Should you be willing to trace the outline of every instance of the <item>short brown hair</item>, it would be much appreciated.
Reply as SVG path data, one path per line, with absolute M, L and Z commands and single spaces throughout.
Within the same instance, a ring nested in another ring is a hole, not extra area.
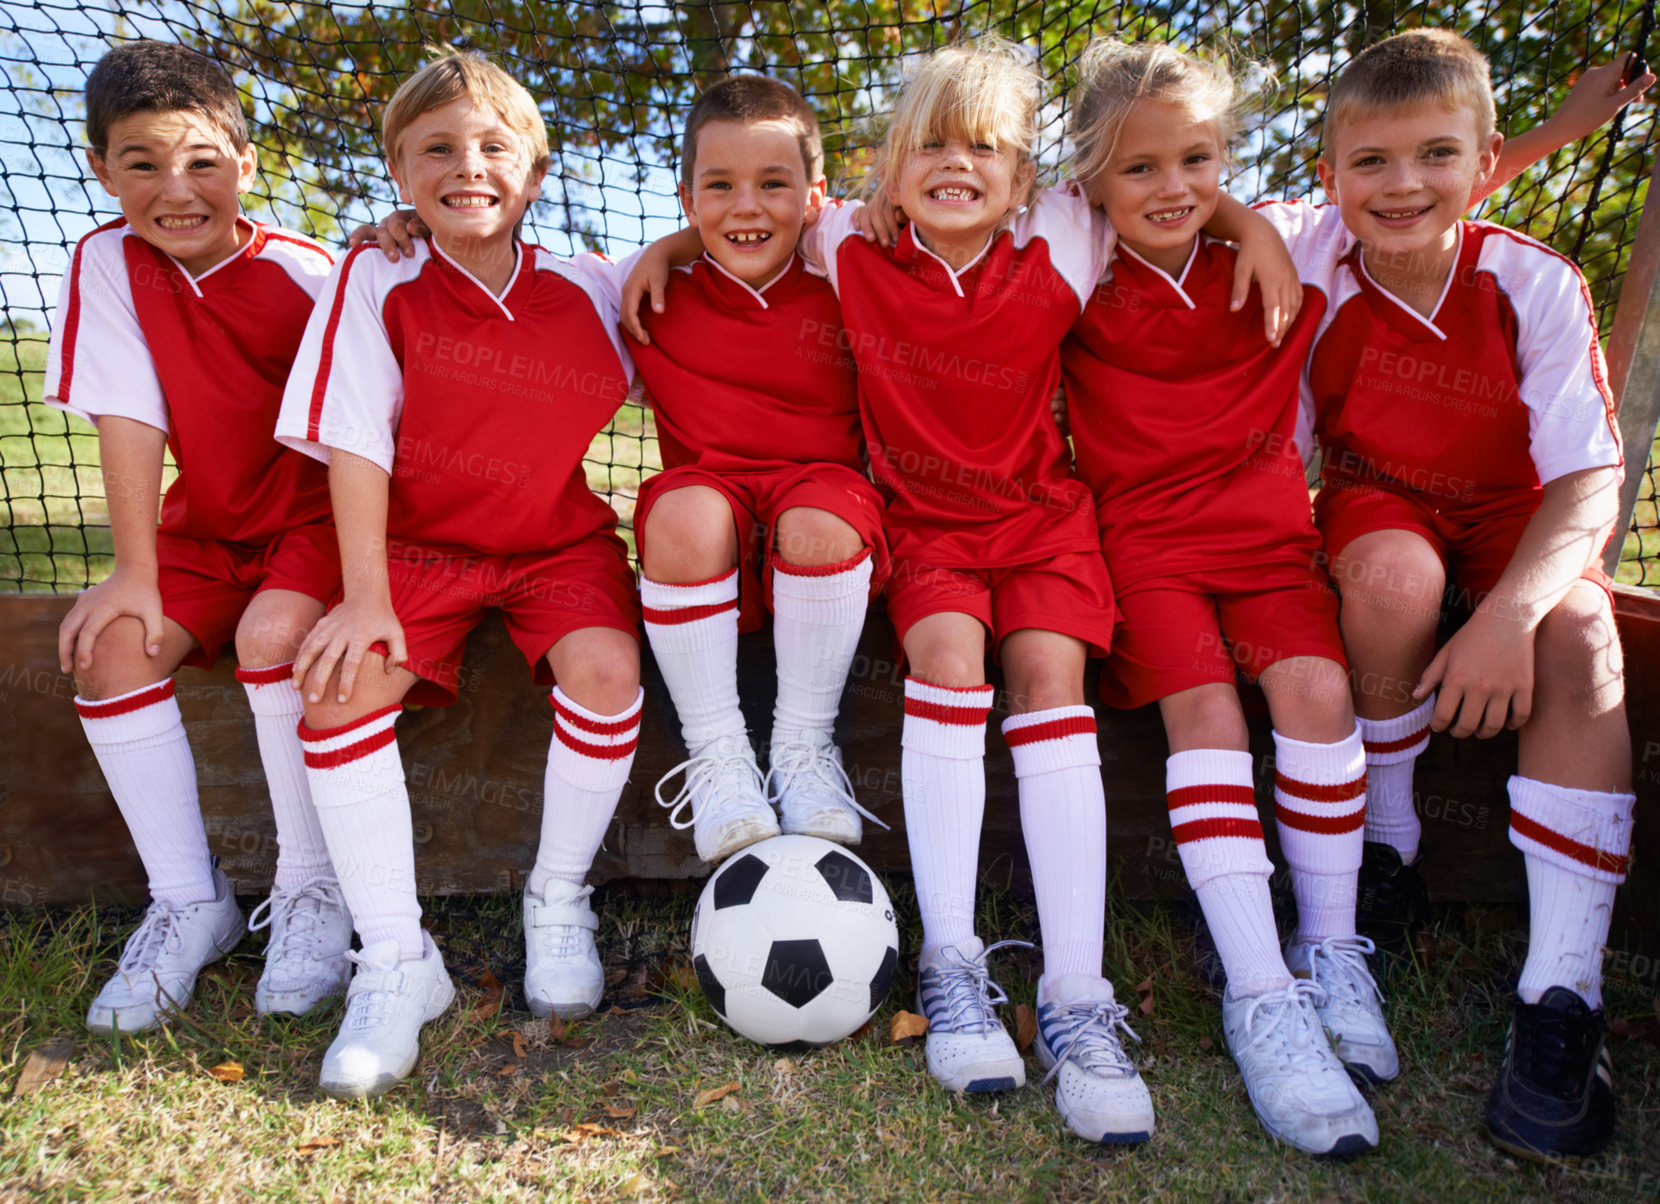
M 729 121 L 741 124 L 778 121 L 792 125 L 795 129 L 809 185 L 822 176 L 824 156 L 817 115 L 797 90 L 784 81 L 757 74 L 731 76 L 707 90 L 695 101 L 686 119 L 681 160 L 681 182 L 691 187 L 695 165 L 697 134 L 703 125 L 712 121 Z
M 1464 109 L 1474 112 L 1480 137 L 1485 138 L 1495 130 L 1496 116 L 1487 57 L 1465 38 L 1443 29 L 1419 29 L 1396 34 L 1365 49 L 1340 72 L 1331 89 L 1322 128 L 1324 142 L 1329 152 L 1334 131 L 1345 121 L 1362 112 L 1434 102 L 1450 113 Z
M 519 82 L 478 51 L 454 51 L 446 48 L 438 51 L 439 56 L 418 70 L 398 87 L 383 116 L 382 143 L 388 162 L 396 168 L 403 138 L 410 123 L 420 115 L 462 98 L 494 111 L 508 127 L 524 139 L 532 161 L 532 175 L 545 171 L 551 162 L 546 126 L 533 98 Z
M 219 63 L 181 45 L 145 39 L 119 46 L 103 56 L 88 75 L 85 91 L 87 144 L 101 157 L 107 153 L 110 128 L 114 123 L 135 113 L 187 111 L 203 116 L 226 136 L 238 154 L 250 144 L 247 122 L 234 81 Z

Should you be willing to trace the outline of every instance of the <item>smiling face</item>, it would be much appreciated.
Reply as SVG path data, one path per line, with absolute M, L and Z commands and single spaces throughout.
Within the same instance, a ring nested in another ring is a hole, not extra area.
M 523 140 L 493 109 L 478 106 L 463 96 L 413 117 L 401 134 L 396 163 L 388 163 L 403 201 L 412 205 L 447 255 L 482 279 L 497 274 L 489 268 L 511 259 L 514 231 L 530 202 L 539 196 L 543 171 L 534 170 L 532 157 Z
M 986 143 L 955 135 L 925 142 L 896 163 L 885 183 L 888 200 L 903 208 L 925 245 L 958 268 L 978 254 L 1015 208 L 1027 200 L 1035 173 L 1035 165 L 1009 145 L 998 149 Z
M 1160 101 L 1143 101 L 1132 106 L 1120 129 L 1111 157 L 1090 184 L 1090 200 L 1105 211 L 1121 243 L 1171 276 L 1178 276 L 1187 263 L 1198 234 L 1214 213 L 1219 196 L 1222 147 L 1214 121 L 1197 118 L 1184 107 Z
M 808 180 L 798 129 L 790 122 L 775 120 L 748 122 L 708 120 L 697 131 L 693 179 L 680 188 L 680 199 L 690 224 L 699 231 L 706 251 L 725 270 L 757 289 L 770 282 L 787 266 L 805 226 L 816 220 L 824 201 L 825 179 Z
M 105 155 L 89 149 L 88 162 L 103 187 L 119 200 L 124 217 L 137 234 L 178 261 L 189 274 L 198 276 L 236 253 L 241 241 L 238 224 L 240 194 L 251 188 L 258 160 L 251 144 L 238 153 L 224 133 L 205 116 L 186 110 L 132 113 L 110 124 Z
M 1450 111 L 1434 101 L 1421 104 L 1354 114 L 1331 132 L 1331 142 L 1317 164 L 1327 194 L 1338 206 L 1345 226 L 1362 242 L 1367 266 L 1383 283 L 1385 275 L 1405 282 L 1445 280 L 1456 251 L 1456 228 L 1476 189 L 1484 185 L 1495 169 L 1503 137 L 1495 133 L 1482 136 L 1476 113 L 1466 107 Z

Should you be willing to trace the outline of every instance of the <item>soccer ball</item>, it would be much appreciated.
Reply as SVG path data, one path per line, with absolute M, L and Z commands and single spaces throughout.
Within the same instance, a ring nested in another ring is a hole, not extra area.
M 739 1034 L 767 1047 L 816 1046 L 836 1042 L 857 1030 L 875 1013 L 889 989 L 899 955 L 893 906 L 880 880 L 862 861 L 840 846 L 811 836 L 785 835 L 754 844 L 728 859 L 713 875 L 702 892 L 693 921 L 690 944 L 695 974 L 714 1010 Z

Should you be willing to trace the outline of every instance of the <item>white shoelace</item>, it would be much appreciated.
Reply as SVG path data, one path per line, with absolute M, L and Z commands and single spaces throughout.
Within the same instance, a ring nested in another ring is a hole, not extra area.
M 1375 952 L 1375 945 L 1370 939 L 1358 936 L 1328 938 L 1310 946 L 1309 965 L 1310 980 L 1318 984 L 1340 1003 L 1363 1005 L 1368 992 L 1381 1002 L 1383 995 L 1368 967 L 1366 956 Z M 1322 961 L 1326 963 L 1325 973 L 1321 968 Z
M 139 927 L 127 941 L 118 964 L 118 973 L 127 976 L 152 974 L 160 957 L 164 954 L 175 954 L 182 951 L 183 941 L 180 929 L 186 908 L 156 901 L 149 906 Z
M 885 829 L 890 827 L 857 801 L 852 783 L 838 757 L 831 755 L 829 744 L 822 746 L 809 737 L 772 745 L 768 768 L 762 786 L 768 798 L 777 804 L 798 777 L 807 777 L 823 785 L 837 801 Z
M 1033 948 L 1030 942 L 1006 940 L 985 947 L 976 957 L 966 957 L 954 945 L 941 948 L 941 963 L 930 970 L 940 1000 L 935 1006 L 926 1008 L 931 1029 L 943 1033 L 986 1033 L 1000 1024 L 993 1011 L 993 1005 L 1009 1002 L 1006 993 L 990 976 L 985 960 L 992 952 L 1005 947 Z M 936 1019 L 935 1009 L 944 1014 Z
M 1042 1081 L 1047 1083 L 1060 1073 L 1061 1067 L 1070 1060 L 1089 1073 L 1106 1073 L 1116 1075 L 1136 1075 L 1135 1067 L 1113 1029 L 1121 1029 L 1139 1044 L 1141 1040 L 1127 1022 L 1129 1008 L 1114 1001 L 1101 1000 L 1051 1005 L 1048 1011 L 1054 1025 L 1060 1029 L 1064 1043 L 1058 1048 L 1050 1046 L 1056 1060 Z
M 1294 979 L 1290 985 L 1252 999 L 1245 1014 L 1244 1030 L 1249 1039 L 1248 1047 L 1275 1046 L 1282 1052 L 1290 1068 L 1295 1069 L 1300 1065 L 1312 1070 L 1322 1068 L 1329 1062 L 1331 1050 L 1312 1005 L 1326 990 L 1312 979 Z M 1266 1010 L 1266 1022 L 1258 1025 Z
M 309 880 L 291 892 L 274 888 L 271 895 L 256 908 L 248 923 L 250 933 L 267 927 L 271 930 L 266 956 L 280 958 L 312 955 L 321 924 L 323 908 L 328 905 L 344 911 L 343 895 L 339 883 L 333 878 L 316 877 Z
M 659 805 L 670 810 L 669 820 L 673 829 L 682 830 L 695 826 L 699 807 L 707 817 L 717 820 L 729 809 L 750 805 L 757 795 L 764 801 L 764 781 L 743 736 L 732 736 L 714 742 L 699 755 L 687 759 L 669 770 L 657 783 L 654 792 Z M 672 799 L 664 799 L 663 788 L 676 776 L 685 773 L 683 786 Z M 681 813 L 688 810 L 693 814 L 683 819 Z

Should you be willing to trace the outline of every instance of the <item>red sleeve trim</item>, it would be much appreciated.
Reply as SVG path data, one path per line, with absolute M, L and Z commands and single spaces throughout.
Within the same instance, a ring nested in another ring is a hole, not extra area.
M 77 243 L 70 267 L 68 285 L 70 293 L 62 336 L 63 340 L 60 356 L 60 373 L 56 397 L 64 404 L 69 404 L 74 364 L 74 350 L 78 332 L 80 301 L 79 281 L 83 249 L 90 239 L 103 232 L 124 225 L 125 217 L 101 225 Z
M 348 278 L 357 256 L 372 248 L 372 244 L 364 244 L 348 254 L 341 271 L 319 353 L 319 361 L 308 415 L 307 438 L 309 442 L 320 442 L 320 422 L 329 376 L 332 370 L 333 348 L 347 291 Z

